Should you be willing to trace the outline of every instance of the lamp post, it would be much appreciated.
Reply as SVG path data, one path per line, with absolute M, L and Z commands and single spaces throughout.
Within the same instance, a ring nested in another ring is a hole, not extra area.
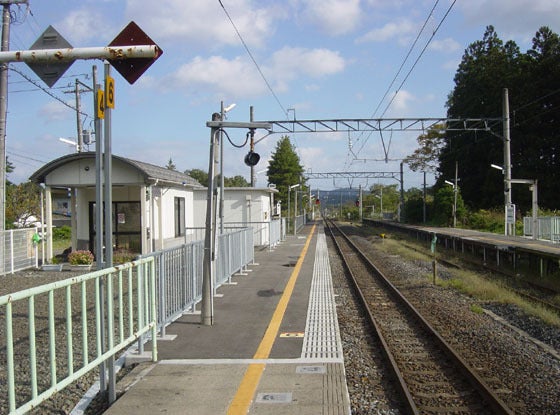
M 454 197 L 453 210 L 453 227 L 456 227 L 456 215 L 457 195 L 457 185 L 447 180 L 445 180 L 445 183 L 452 186 L 453 188 Z
M 288 191 L 288 217 L 290 217 L 290 196 L 291 190 L 296 188 L 300 186 L 300 184 L 297 184 L 289 186 Z M 294 219 L 293 223 L 294 231 L 294 235 L 296 235 L 296 225 L 295 220 L 297 212 L 297 193 L 296 195 L 294 211 Z
M 220 135 L 218 144 L 220 148 L 220 178 L 219 205 L 220 230 L 220 234 L 224 234 L 224 183 L 223 164 L 224 158 L 223 154 L 224 150 L 223 137 L 223 132 L 224 131 L 220 130 Z M 233 103 L 228 106 L 224 108 L 224 104 L 221 100 L 221 105 L 220 120 L 223 121 L 226 119 L 226 114 L 233 109 L 237 104 Z

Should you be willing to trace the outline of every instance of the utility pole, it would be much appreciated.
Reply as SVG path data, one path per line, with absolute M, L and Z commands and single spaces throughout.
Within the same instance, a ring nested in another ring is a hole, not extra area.
M 454 190 L 454 194 L 453 215 L 453 226 L 455 229 L 457 221 L 457 206 L 458 180 L 458 161 L 456 161 L 455 166 L 455 171 Z
M 504 151 L 504 188 L 505 210 L 505 235 L 514 235 L 514 227 L 515 223 L 508 223 L 508 211 L 512 209 L 511 178 L 511 163 L 510 140 L 510 128 L 509 105 L 508 88 L 503 88 L 503 129 Z
M 7 108 L 8 86 L 8 63 L 4 63 L 0 65 L 0 195 L 0 232 L 5 230 L 6 174 L 6 130 Z M 27 0 L 0 0 L 3 7 L 2 24 L 1 51 L 9 51 L 10 24 L 10 6 L 13 4 L 20 4 L 27 3 Z M 1 255 L 3 261 L 3 255 Z

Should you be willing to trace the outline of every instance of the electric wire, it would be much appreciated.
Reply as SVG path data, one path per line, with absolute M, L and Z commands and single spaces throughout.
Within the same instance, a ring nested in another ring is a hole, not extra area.
M 372 114 L 370 118 L 374 118 L 375 115 L 387 96 L 390 90 L 396 81 L 408 59 L 410 56 L 428 23 L 430 19 L 433 14 L 435 9 L 439 3 L 439 0 L 436 0 L 430 12 L 426 18 L 414 41 L 410 47 L 398 70 L 377 106 Z
M 394 100 L 408 79 L 431 42 L 439 30 L 441 26 L 451 11 L 457 0 L 453 0 L 453 1 L 449 7 L 430 37 L 427 41 L 420 53 L 406 75 L 395 92 L 389 103 L 388 103 L 380 117 L 380 118 L 384 118 L 383 117 L 392 104 Z M 371 135 L 371 132 L 361 146 L 357 153 L 358 154 L 361 152 L 368 140 Z
M 232 25 L 245 49 L 255 66 L 260 75 L 271 93 L 282 110 L 286 117 L 288 117 L 287 111 L 282 104 L 274 91 L 271 86 L 255 59 L 234 22 L 230 15 L 223 4 L 221 0 L 218 0 L 221 6 Z
M 434 12 L 435 9 L 439 3 L 439 0 L 436 0 L 433 6 L 425 20 L 416 37 L 414 41 L 411 45 L 399 68 L 396 73 L 377 106 L 373 112 L 370 118 L 374 118 L 378 110 L 384 101 L 392 87 L 393 86 L 409 58 L 416 45 Z M 358 154 L 362 150 L 364 146 L 367 141 L 371 136 L 372 132 L 370 132 L 364 141 L 364 142 L 358 151 Z M 352 165 L 353 160 L 350 160 L 349 166 L 346 162 L 345 167 L 348 165 L 348 167 Z M 361 133 L 357 140 L 358 141 L 363 137 L 363 133 Z M 355 152 L 351 152 L 355 159 L 357 159 Z
M 25 79 L 59 102 L 71 109 L 78 112 L 77 108 L 66 102 L 52 93 L 47 89 L 43 87 L 36 81 L 32 79 L 25 74 L 21 71 L 10 66 L 9 65 L 9 69 L 17 73 Z M 89 116 L 88 114 L 81 111 L 79 111 L 80 114 L 86 117 L 90 117 Z
M 415 68 L 420 59 L 433 39 L 443 23 L 446 19 L 457 0 L 453 0 L 452 4 L 449 7 L 445 14 L 432 34 L 426 43 L 424 47 L 420 53 L 405 77 L 397 89 L 391 100 L 385 109 L 381 116 L 381 118 L 383 117 L 391 105 L 397 95 L 400 91 L 404 84 L 407 80 L 412 72 Z
M 16 152 L 12 150 L 7 150 L 7 153 L 15 157 L 17 157 L 30 160 L 35 162 L 43 164 L 47 164 L 49 162 L 47 161 L 41 160 L 30 157 L 27 155 L 19 154 Z

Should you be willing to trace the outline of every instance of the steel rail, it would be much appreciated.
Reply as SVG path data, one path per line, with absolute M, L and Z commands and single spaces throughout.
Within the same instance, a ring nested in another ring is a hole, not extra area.
M 369 323 L 374 330 L 375 334 L 382 345 L 382 352 L 390 364 L 390 368 L 397 382 L 399 392 L 404 401 L 403 405 L 406 413 L 413 414 L 421 414 L 415 402 L 394 356 L 390 350 L 389 346 L 382 333 L 381 329 L 378 325 L 374 317 L 362 291 L 352 271 L 348 265 L 348 260 L 345 256 L 338 242 L 335 237 L 332 227 L 328 225 L 328 221 L 325 221 L 326 227 L 330 234 L 338 253 L 343 259 L 343 266 L 350 276 L 353 282 L 353 286 L 359 294 L 358 297 L 362 306 L 366 311 Z M 340 232 L 339 228 L 335 226 L 334 227 Z
M 443 338 L 429 323 L 420 313 L 366 256 L 334 222 L 331 223 L 344 239 L 360 257 L 362 260 L 379 279 L 416 319 L 431 335 L 437 342 L 450 359 L 456 362 L 459 369 L 487 402 L 496 414 L 506 414 L 513 415 L 513 411 L 498 397 L 486 383 L 454 349 Z

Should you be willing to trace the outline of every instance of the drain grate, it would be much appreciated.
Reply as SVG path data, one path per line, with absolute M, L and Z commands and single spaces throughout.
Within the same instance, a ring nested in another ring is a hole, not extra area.
M 326 240 L 324 233 L 319 233 L 318 235 L 308 311 L 302 353 L 301 357 L 311 359 L 331 359 L 342 361 L 342 349 L 336 311 Z

